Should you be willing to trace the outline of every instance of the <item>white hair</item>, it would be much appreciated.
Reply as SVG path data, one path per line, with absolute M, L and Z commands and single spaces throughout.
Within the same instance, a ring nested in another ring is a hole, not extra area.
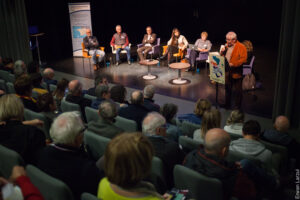
M 155 135 L 156 133 L 156 129 L 160 127 L 166 123 L 166 121 L 164 117 L 160 114 L 156 112 L 150 112 L 144 119 L 142 125 L 142 130 L 143 134 L 148 135 Z
M 67 145 L 74 144 L 75 141 L 77 137 L 84 129 L 84 125 L 81 119 L 79 112 L 72 111 L 74 112 L 67 112 L 63 113 L 56 118 L 52 124 L 50 130 L 50 135 L 54 143 L 59 144 L 63 144 Z
M 235 32 L 231 31 L 226 34 L 226 38 L 233 39 L 237 39 L 237 34 Z
M 147 85 L 144 89 L 144 97 L 152 99 L 155 93 L 155 87 L 152 85 Z
M 23 68 L 24 62 L 21 60 L 17 60 L 14 64 L 14 73 L 16 77 L 17 77 L 25 73 L 27 73 L 27 72 L 26 68 Z

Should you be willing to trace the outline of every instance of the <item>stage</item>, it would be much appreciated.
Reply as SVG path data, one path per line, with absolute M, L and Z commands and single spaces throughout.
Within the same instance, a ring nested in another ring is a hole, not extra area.
M 207 98 L 214 104 L 216 104 L 216 92 L 215 85 L 211 84 L 209 79 L 207 67 L 204 63 L 198 65 L 200 68 L 199 72 L 188 72 L 182 71 L 182 77 L 192 81 L 188 84 L 184 85 L 174 85 L 169 83 L 170 80 L 176 78 L 178 75 L 178 71 L 167 67 L 165 62 L 159 64 L 161 66 L 151 66 L 151 73 L 158 76 L 158 78 L 154 80 L 145 80 L 141 77 L 147 74 L 147 66 L 142 66 L 135 60 L 131 65 L 127 64 L 126 59 L 118 66 L 113 65 L 108 67 L 102 67 L 97 71 L 95 73 L 89 63 L 88 59 L 84 59 L 84 68 L 83 65 L 83 59 L 79 58 L 73 57 L 61 60 L 49 62 L 48 65 L 59 71 L 72 74 L 78 76 L 93 79 L 96 75 L 101 74 L 106 75 L 111 83 L 120 83 L 130 88 L 143 89 L 145 85 L 150 84 L 156 86 L 156 93 L 173 97 L 192 101 L 196 101 L 200 98 Z M 272 114 L 272 110 L 273 102 L 277 52 L 275 48 L 262 47 L 255 47 L 254 54 L 256 57 L 254 66 L 255 70 L 259 75 L 260 81 L 262 84 L 262 88 L 249 92 L 243 92 L 243 98 L 242 109 L 247 113 L 270 118 Z M 218 103 L 222 105 L 225 101 L 225 87 L 219 84 L 219 94 Z M 132 57 L 136 59 L 136 52 L 132 47 Z M 109 61 L 110 53 L 107 53 L 107 61 Z M 216 44 L 215 49 L 219 48 Z

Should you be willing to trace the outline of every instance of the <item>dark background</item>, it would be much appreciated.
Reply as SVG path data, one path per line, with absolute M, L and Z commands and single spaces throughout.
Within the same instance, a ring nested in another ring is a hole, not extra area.
M 109 47 L 109 43 L 114 32 L 116 24 L 122 25 L 123 31 L 128 34 L 130 42 L 134 45 L 139 44 L 145 32 L 145 27 L 149 25 L 153 27 L 154 32 L 161 38 L 162 43 L 166 43 L 170 36 L 173 27 L 177 27 L 190 43 L 194 43 L 202 31 L 206 30 L 212 43 L 216 44 L 225 42 L 225 36 L 228 31 L 232 30 L 236 32 L 240 41 L 247 39 L 253 42 L 254 46 L 261 45 L 277 48 L 279 37 L 282 1 L 276 0 L 271 2 L 259 0 L 212 0 L 208 1 L 196 0 L 175 1 L 167 0 L 153 0 L 149 1 L 139 0 L 117 0 L 113 1 L 91 0 L 91 11 L 93 31 L 94 35 L 98 38 L 100 45 L 106 47 L 106 51 L 110 52 Z M 85 2 L 76 0 L 53 0 L 49 1 L 33 0 L 25 0 L 29 26 L 36 25 L 39 27 L 40 31 L 46 34 L 40 38 L 40 48 L 42 60 L 47 61 L 64 59 L 72 56 L 72 46 L 68 5 L 69 2 Z

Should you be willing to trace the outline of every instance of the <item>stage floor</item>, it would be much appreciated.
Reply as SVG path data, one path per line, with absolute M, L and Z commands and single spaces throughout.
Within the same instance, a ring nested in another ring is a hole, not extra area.
M 174 85 L 169 83 L 170 80 L 176 78 L 178 75 L 178 70 L 170 69 L 161 62 L 161 66 L 155 66 L 151 67 L 151 73 L 158 76 L 158 78 L 154 80 L 145 80 L 141 77 L 147 74 L 147 66 L 142 66 L 135 62 L 130 65 L 127 64 L 126 60 L 118 66 L 103 67 L 96 71 L 95 73 L 89 63 L 88 59 L 84 59 L 85 66 L 83 69 L 83 62 L 82 58 L 72 58 L 51 62 L 48 65 L 52 67 L 56 70 L 82 77 L 90 78 L 92 79 L 99 74 L 105 74 L 111 83 L 119 83 L 131 88 L 143 89 L 145 85 L 150 84 L 156 86 L 156 92 L 163 95 L 194 101 L 200 98 L 208 98 L 214 105 L 216 102 L 216 94 L 215 85 L 210 83 L 207 69 L 204 63 L 201 66 L 199 72 L 195 72 L 195 73 L 182 71 L 182 77 L 190 80 L 191 82 L 185 85 Z M 272 114 L 276 68 L 277 50 L 273 48 L 261 47 L 256 47 L 254 53 L 256 57 L 255 62 L 255 70 L 259 75 L 260 81 L 262 84 L 262 88 L 254 91 L 243 94 L 243 98 L 242 109 L 247 113 L 270 118 Z M 220 85 L 219 88 L 218 102 L 222 104 L 225 100 L 225 91 L 224 86 Z

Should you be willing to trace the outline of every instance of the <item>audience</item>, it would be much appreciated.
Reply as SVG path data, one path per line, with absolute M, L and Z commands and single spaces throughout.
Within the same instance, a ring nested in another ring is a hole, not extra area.
M 22 75 L 25 74 L 27 74 L 27 68 L 25 63 L 21 60 L 17 60 L 14 64 L 14 70 L 15 78 L 17 78 Z
M 143 180 L 150 175 L 152 162 L 154 151 L 150 142 L 146 137 L 139 133 L 126 133 L 115 137 L 108 145 L 105 152 L 104 159 L 105 160 L 104 169 L 106 177 L 102 179 L 99 185 L 97 198 L 105 200 L 117 199 L 140 200 L 157 200 L 164 198 L 156 192 L 154 187 L 151 183 L 143 181 Z
M 121 107 L 119 110 L 119 116 L 132 120 L 133 120 L 137 123 L 138 129 L 140 132 L 141 128 L 142 121 L 149 111 L 143 106 L 144 99 L 143 96 L 142 92 L 138 91 L 134 91 L 131 95 L 131 104 L 126 107 Z
M 61 111 L 61 101 L 67 94 L 66 95 L 66 90 L 68 90 L 68 86 L 69 82 L 67 79 L 64 78 L 62 79 L 58 82 L 56 89 L 53 91 L 53 95 L 55 102 L 56 100 L 56 105 L 58 109 L 58 111 L 62 112 Z
M 97 121 L 93 121 L 89 122 L 88 126 L 88 130 L 89 130 L 95 133 L 108 138 L 113 138 L 117 135 L 124 132 L 124 130 L 115 126 L 114 124 L 116 116 L 117 116 L 117 110 L 115 104 L 109 101 L 105 100 L 104 102 L 103 100 L 99 107 L 99 120 Z
M 13 70 L 14 65 L 13 60 L 10 58 L 4 58 L 3 61 L 3 67 L 0 68 L 0 70 L 9 71 L 7 72 L 13 73 L 14 68 Z
M 24 113 L 24 107 L 20 99 L 13 94 L 8 94 L 0 97 L 0 121 L 5 123 L 0 124 L 0 144 L 19 153 L 22 157 L 26 163 L 35 163 L 37 154 L 41 148 L 45 146 L 45 136 L 43 132 L 39 129 L 34 126 L 26 125 L 22 124 Z
M 40 73 L 40 67 L 38 62 L 37 61 L 33 61 L 29 63 L 27 67 L 27 73 L 29 74 Z
M 30 75 L 32 81 L 33 89 L 34 92 L 38 93 L 38 95 L 42 95 L 43 94 L 48 93 L 48 90 L 44 88 L 41 86 L 43 79 L 41 74 L 39 73 L 35 73 Z
M 2 192 L 0 192 L 0 199 L 7 200 L 37 200 L 44 200 L 43 196 L 41 194 L 37 188 L 31 183 L 30 179 L 26 176 L 26 172 L 24 168 L 20 166 L 15 166 L 12 168 L 12 172 L 9 181 L 4 178 L 0 177 L 0 188 Z M 4 192 L 4 188 L 5 186 L 9 186 L 6 188 L 12 189 L 10 190 L 6 190 L 5 195 Z M 14 185 L 9 185 L 12 184 Z
M 221 124 L 221 115 L 219 110 L 215 109 L 210 109 L 212 110 L 205 111 L 203 115 L 201 126 L 201 128 L 194 131 L 193 139 L 198 141 L 203 142 L 207 131 L 213 128 L 220 128 Z
M 172 188 L 173 185 L 173 169 L 176 164 L 181 164 L 183 161 L 185 155 L 181 148 L 179 147 L 178 143 L 172 141 L 166 138 L 166 126 L 165 128 L 166 121 L 163 116 L 156 112 L 152 112 L 147 115 L 143 121 L 142 127 L 142 131 L 144 135 L 148 136 L 148 138 L 151 142 L 154 148 L 155 156 L 159 157 L 163 161 L 165 168 L 165 172 L 167 179 L 167 185 Z
M 51 68 L 46 68 L 43 72 L 43 80 L 47 85 L 49 89 L 49 86 L 50 84 L 57 85 L 57 80 L 55 80 L 53 79 L 55 74 L 53 69 Z
M 263 163 L 264 163 L 267 168 L 271 169 L 272 167 L 272 152 L 266 148 L 264 144 L 263 144 L 259 141 L 260 137 L 261 128 L 259 123 L 254 120 L 250 120 L 246 122 L 245 123 L 242 130 L 243 132 L 243 138 L 238 139 L 231 142 L 230 146 L 230 150 L 236 152 L 249 156 L 251 156 L 259 160 Z
M 127 91 L 125 87 L 123 85 L 119 84 L 118 84 L 114 86 L 110 89 L 111 99 L 115 102 L 120 104 L 120 107 L 124 107 L 128 106 L 129 102 L 127 101 L 126 100 Z
M 101 84 L 96 87 L 95 92 L 97 99 L 93 100 L 91 104 L 91 107 L 95 109 L 99 109 L 98 108 L 101 103 L 102 102 L 106 100 L 110 100 L 110 93 L 108 85 L 101 85 Z
M 96 96 L 96 95 L 95 91 L 97 86 L 100 85 L 107 85 L 108 87 L 108 81 L 106 77 L 101 75 L 97 75 L 99 76 L 96 76 L 95 81 L 94 80 L 95 85 L 94 87 L 87 90 L 87 94 L 92 96 Z
M 147 85 L 144 89 L 144 105 L 143 103 L 144 107 L 146 107 L 151 113 L 151 111 L 158 112 L 160 111 L 160 106 L 154 103 L 153 96 L 154 98 L 155 91 L 155 87 L 152 85 Z
M 0 58 L 0 70 L 3 66 L 3 59 L 1 55 Z
M 81 113 L 85 122 L 86 122 L 85 109 L 86 106 L 91 106 L 91 100 L 84 98 L 82 94 L 82 84 L 77 80 L 74 80 L 70 81 L 68 86 L 69 90 L 69 93 L 66 98 L 66 101 L 79 105 L 81 109 Z
M 225 124 L 224 129 L 226 132 L 235 134 L 242 135 L 242 131 L 244 120 L 244 113 L 240 110 L 233 110 L 230 115 L 228 119 L 227 118 L 226 126 Z
M 14 88 L 17 96 L 21 99 L 24 105 L 24 107 L 30 110 L 37 112 L 39 112 L 39 110 L 37 106 L 36 101 L 33 97 L 32 99 L 32 88 L 33 88 L 31 79 L 28 74 L 24 74 L 17 78 L 14 84 Z
M 97 168 L 95 161 L 91 160 L 83 149 L 82 147 L 83 135 L 85 128 L 80 116 L 77 112 L 65 112 L 56 118 L 53 123 L 50 130 L 50 135 L 54 143 L 44 148 L 40 154 L 37 166 L 46 173 L 62 181 L 67 184 L 73 193 L 74 198 L 77 200 L 81 199 L 80 197 L 83 192 L 87 192 L 96 195 L 99 181 L 104 177 L 104 173 Z
M 181 121 L 187 121 L 192 123 L 201 125 L 202 117 L 205 111 L 211 109 L 211 104 L 208 100 L 204 99 L 198 99 L 198 101 L 196 103 L 194 113 L 179 115 L 178 118 Z
M 230 197 L 236 197 L 239 199 L 256 199 L 257 195 L 257 188 L 263 192 L 268 191 L 273 191 L 278 186 L 275 178 L 269 175 L 263 170 L 259 168 L 249 161 L 245 159 L 240 161 L 239 163 L 229 162 L 225 160 L 229 150 L 230 138 L 229 134 L 220 128 L 213 128 L 208 131 L 205 137 L 204 147 L 200 145 L 200 148 L 189 153 L 185 159 L 184 165 L 204 175 L 218 179 L 222 182 L 224 199 L 230 199 Z
M 166 132 L 167 138 L 168 138 L 176 142 L 178 142 L 178 139 L 182 134 L 181 130 L 176 126 L 176 122 L 174 119 L 177 113 L 178 109 L 177 105 L 170 103 L 165 103 L 161 109 L 161 113 L 166 120 L 166 128 L 167 128 Z

